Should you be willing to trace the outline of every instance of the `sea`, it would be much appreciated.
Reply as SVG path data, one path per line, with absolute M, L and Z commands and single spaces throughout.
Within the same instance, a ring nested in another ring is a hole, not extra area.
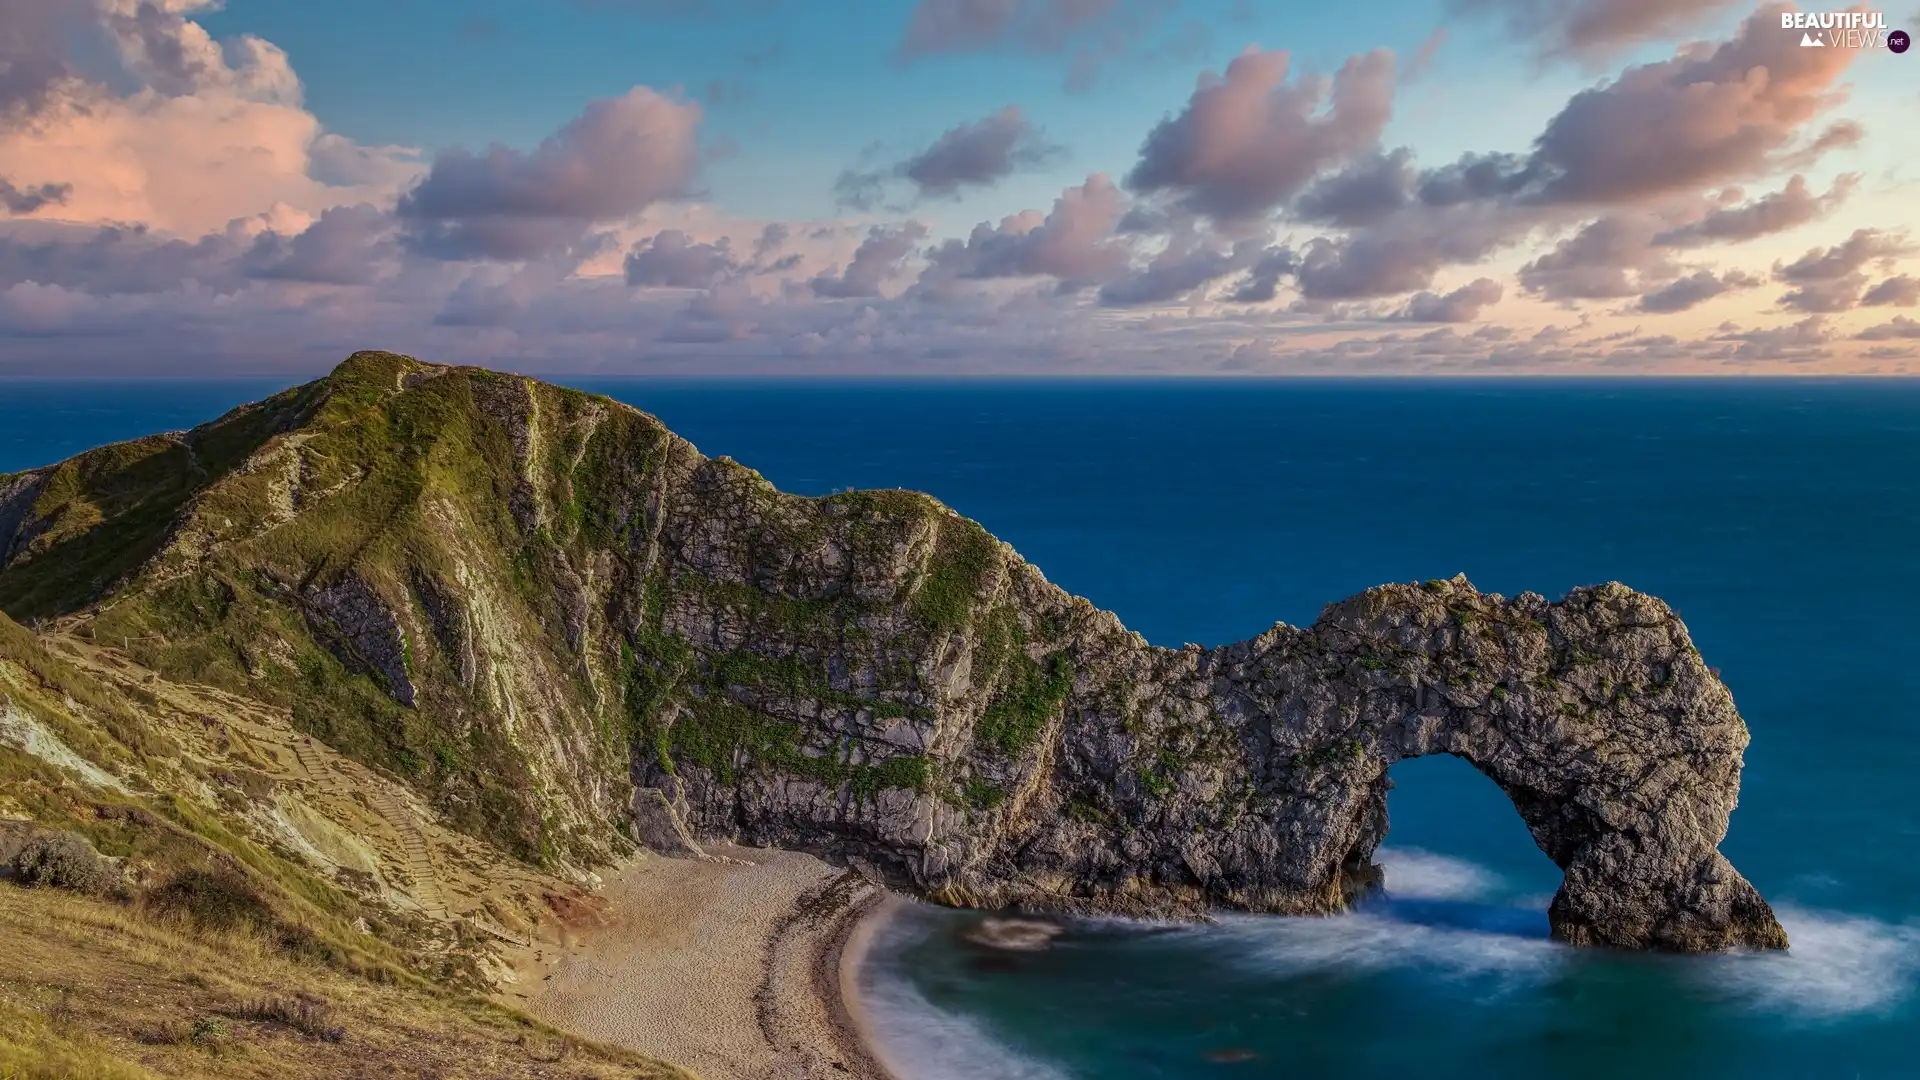
M 1418 759 L 1394 766 L 1383 895 L 1340 917 L 1288 918 L 1225 914 L 1209 925 L 1076 922 L 1042 952 L 984 951 L 963 936 L 979 915 L 914 905 L 882 928 L 857 977 L 883 1058 L 907 1080 L 1085 1080 L 1241 1078 L 1840 1080 L 1920 1077 L 1920 426 L 1920 382 L 1861 380 L 1619 380 L 996 382 L 718 381 L 560 378 L 649 410 L 709 454 L 729 454 L 799 494 L 884 486 L 926 490 L 1009 541 L 1059 585 L 1109 609 L 1158 645 L 1231 643 L 1280 621 L 1308 625 L 1324 605 L 1376 583 L 1466 575 L 1483 591 L 1560 593 L 1614 579 L 1668 600 L 1732 691 L 1752 733 L 1740 801 L 1722 850 L 1773 903 L 1793 942 L 1786 954 L 1679 957 L 1568 949 L 1550 940 L 1545 910 L 1559 878 L 1495 785 L 1457 758 Z M 0 472 L 45 463 L 106 441 L 190 425 L 285 384 L 244 380 L 0 381 Z

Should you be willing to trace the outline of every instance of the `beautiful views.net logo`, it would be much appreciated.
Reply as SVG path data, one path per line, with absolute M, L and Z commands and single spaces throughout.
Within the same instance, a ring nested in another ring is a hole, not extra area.
M 1885 49 L 1897 53 L 1904 53 L 1910 45 L 1911 38 L 1905 30 L 1890 30 L 1884 12 L 1866 12 L 1852 10 L 1821 12 L 1782 12 L 1781 18 L 1782 29 L 1802 32 L 1801 46 L 1861 49 Z

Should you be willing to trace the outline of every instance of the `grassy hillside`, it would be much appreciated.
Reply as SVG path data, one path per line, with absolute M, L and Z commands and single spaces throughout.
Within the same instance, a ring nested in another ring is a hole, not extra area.
M 593 1045 L 476 998 L 446 994 L 406 976 L 351 972 L 296 954 L 251 928 L 213 930 L 143 908 L 54 889 L 0 887 L 0 932 L 11 945 L 0 953 L 0 1076 L 22 1080 L 122 1080 L 242 1078 L 329 1080 L 345 1077 L 436 1077 L 442 1080 L 596 1080 L 692 1077 L 682 1070 L 623 1051 Z
M 431 908 L 402 891 L 404 854 L 350 814 L 353 802 L 390 806 L 395 797 L 378 778 L 301 739 L 286 719 L 204 689 L 173 685 L 108 653 L 59 649 L 0 616 L 0 878 L 0 1076 L 26 1078 L 441 1076 L 446 1077 L 660 1077 L 686 1075 L 663 1064 L 582 1043 L 485 1002 L 484 931 L 508 920 L 528 925 L 496 897 L 491 908 L 462 905 L 452 892 L 459 863 L 483 859 L 428 822 L 413 826 L 445 882 L 406 881 L 415 894 L 434 890 Z M 565 891 L 565 883 L 539 879 L 527 892 Z M 367 851 L 367 862 L 353 866 L 349 847 Z M 505 868 L 472 876 L 511 881 Z M 328 797 L 343 778 L 346 799 Z
M 0 959 L 0 1037 L 25 1076 L 114 1075 L 264 1075 L 294 1057 L 319 1076 L 406 1046 L 426 1076 L 664 1075 L 661 1067 L 583 1048 L 556 1063 L 560 1037 L 471 1004 L 497 972 L 492 946 L 567 920 L 593 867 L 627 853 L 635 774 L 821 786 L 852 816 L 895 814 L 902 798 L 938 794 L 947 814 L 997 815 L 1073 678 L 1048 645 L 1079 608 L 1023 616 L 1011 589 L 1043 589 L 1045 581 L 974 523 L 916 492 L 862 492 L 815 499 L 785 495 L 735 461 L 706 458 L 650 416 L 609 399 L 498 373 L 361 352 L 326 377 L 191 430 L 100 448 L 47 468 L 0 477 L 0 608 L 34 629 L 0 615 L 0 859 L 29 890 L 0 888 L 0 928 L 46 924 L 46 943 Z M 908 742 L 943 709 L 977 716 L 993 777 L 953 746 L 942 756 Z
M 860 492 L 814 500 L 786 495 L 729 458 L 707 459 L 650 416 L 609 399 L 480 369 L 436 367 L 390 353 L 357 353 L 328 377 L 179 436 L 106 447 L 0 485 L 0 608 L 127 655 L 173 680 L 210 685 L 288 711 L 302 732 L 424 793 L 444 820 L 534 866 L 589 868 L 621 850 L 636 752 L 670 770 L 675 759 L 730 778 L 742 766 L 839 786 L 864 803 L 885 789 L 939 789 L 956 806 L 990 809 L 1000 788 L 972 775 L 932 776 L 926 756 L 898 754 L 887 740 L 856 737 L 833 746 L 803 746 L 803 725 L 786 716 L 807 702 L 887 720 L 929 717 L 940 692 L 924 660 L 949 646 L 975 652 L 971 693 L 994 697 L 979 734 L 1005 758 L 1024 757 L 1071 676 L 1028 655 L 1031 635 L 1002 596 L 1018 559 L 977 525 L 916 492 Z M 747 631 L 777 656 L 737 648 Z
M 20 619 L 57 620 L 174 678 L 215 685 L 291 711 L 302 730 L 423 790 L 454 824 L 531 862 L 549 865 L 605 859 L 625 800 L 625 743 L 600 695 L 611 676 L 595 672 L 576 612 L 565 607 L 584 572 L 583 534 L 603 526 L 583 516 L 584 486 L 598 471 L 645 470 L 640 454 L 670 438 L 657 423 L 633 411 L 493 373 L 435 368 L 388 354 L 360 354 L 329 376 L 186 433 L 100 448 L 29 478 L 19 542 L 0 576 L 0 607 Z

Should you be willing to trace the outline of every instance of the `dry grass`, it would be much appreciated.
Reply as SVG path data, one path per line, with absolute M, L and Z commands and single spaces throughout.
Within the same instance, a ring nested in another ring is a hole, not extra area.
M 239 1080 L 341 1080 L 401 1076 L 448 1080 L 643 1080 L 688 1080 L 693 1074 L 640 1056 L 578 1040 L 488 1002 L 402 984 L 379 984 L 294 958 L 250 929 L 212 930 L 69 893 L 0 887 L 0 1013 L 0 1080 Z
M 57 1030 L 58 1016 L 21 1007 L 8 1000 L 0 1000 L 0 1080 L 155 1080 L 152 1073 L 117 1056 L 96 1041 L 81 1035 L 66 1035 Z
M 293 997 L 268 997 L 246 1004 L 234 1014 L 237 1018 L 278 1024 L 310 1037 L 337 1043 L 345 1038 L 346 1028 L 334 1022 L 334 1015 L 331 1008 L 324 1000 L 309 994 L 299 994 Z

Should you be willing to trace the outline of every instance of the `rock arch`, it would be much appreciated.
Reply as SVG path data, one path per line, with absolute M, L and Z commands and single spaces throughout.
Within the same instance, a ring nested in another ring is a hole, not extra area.
M 1786 947 L 1786 937 L 1766 902 L 1718 851 L 1737 801 L 1747 731 L 1726 688 L 1701 660 L 1678 617 L 1662 602 L 1616 584 L 1578 591 L 1557 605 L 1529 592 L 1512 601 L 1479 594 L 1460 579 L 1420 589 L 1427 602 L 1402 585 L 1329 611 L 1321 629 L 1387 645 L 1405 662 L 1410 678 L 1376 680 L 1364 705 L 1382 772 L 1359 831 L 1373 838 L 1385 835 L 1384 771 L 1396 761 L 1444 752 L 1467 760 L 1507 795 L 1540 848 L 1565 874 L 1548 914 L 1556 937 L 1573 944 L 1685 951 Z
M 1747 730 L 1729 694 L 1665 603 L 1616 583 L 1574 590 L 1561 601 L 1480 593 L 1464 578 L 1377 587 L 1328 608 L 1310 628 L 1279 625 L 1251 640 L 1216 648 L 1158 649 L 1085 600 L 1068 595 L 973 525 L 941 509 L 889 542 L 880 523 L 921 504 L 899 493 L 848 497 L 818 522 L 810 554 L 759 547 L 759 503 L 685 519 L 671 547 L 706 559 L 680 578 L 649 632 L 684 644 L 655 650 L 684 681 L 645 722 L 633 777 L 647 815 L 642 834 L 721 838 L 810 850 L 870 868 L 897 886 L 945 903 L 978 907 L 1145 915 L 1196 914 L 1215 907 L 1298 914 L 1339 912 L 1380 878 L 1371 856 L 1386 832 L 1387 769 L 1398 760 L 1442 752 L 1464 757 L 1502 788 L 1564 880 L 1549 913 L 1555 936 L 1572 944 L 1683 951 L 1786 947 L 1786 936 L 1763 898 L 1717 851 L 1736 803 Z M 800 585 L 778 586 L 758 567 L 775 566 Z
M 915 888 L 953 904 L 1146 914 L 1220 907 L 1299 914 L 1340 911 L 1380 880 L 1371 856 L 1387 832 L 1387 771 L 1397 761 L 1438 753 L 1463 757 L 1505 792 L 1541 849 L 1565 874 L 1549 913 L 1554 935 L 1568 944 L 1690 952 L 1786 947 L 1786 936 L 1763 897 L 1717 851 L 1737 799 L 1747 731 L 1729 692 L 1699 656 L 1682 622 L 1663 602 L 1617 584 L 1575 590 L 1557 604 L 1531 592 L 1512 599 L 1478 592 L 1464 579 L 1382 587 L 1330 607 L 1310 629 L 1279 626 L 1252 640 L 1212 650 L 1123 649 L 1110 637 L 1075 649 L 1078 680 L 1050 744 L 1030 762 L 1001 771 L 975 745 L 962 766 L 1014 789 L 1011 805 L 991 815 L 972 814 L 923 798 L 915 809 L 905 873 Z
M 1549 913 L 1554 935 L 1569 944 L 1692 952 L 1787 946 L 1786 936 L 1766 902 L 1717 850 L 1737 800 L 1747 730 L 1727 689 L 1704 664 L 1677 616 L 1661 601 L 1616 584 L 1576 590 L 1558 604 L 1530 592 L 1511 600 L 1475 590 L 1464 580 L 1380 587 L 1330 608 L 1310 630 L 1279 627 L 1247 643 L 1161 656 L 1154 702 L 1184 702 L 1172 723 L 1147 731 L 1098 707 L 1068 716 L 1049 786 L 1066 794 L 1066 814 L 1032 814 L 1033 826 L 1016 837 L 1012 889 L 990 886 L 980 892 L 1033 906 L 1076 906 L 1069 894 L 1100 907 L 1217 905 L 1280 912 L 1337 911 L 1380 880 L 1371 855 L 1387 833 L 1387 770 L 1398 761 L 1444 752 L 1466 759 L 1506 793 L 1541 849 L 1565 874 Z M 1116 753 L 1116 743 L 1166 741 L 1204 712 L 1240 755 L 1192 754 L 1169 792 L 1143 777 L 1138 754 Z M 1071 798 L 1104 783 L 1126 822 L 1121 839 L 1071 823 Z M 1238 810 L 1218 811 L 1241 791 Z

